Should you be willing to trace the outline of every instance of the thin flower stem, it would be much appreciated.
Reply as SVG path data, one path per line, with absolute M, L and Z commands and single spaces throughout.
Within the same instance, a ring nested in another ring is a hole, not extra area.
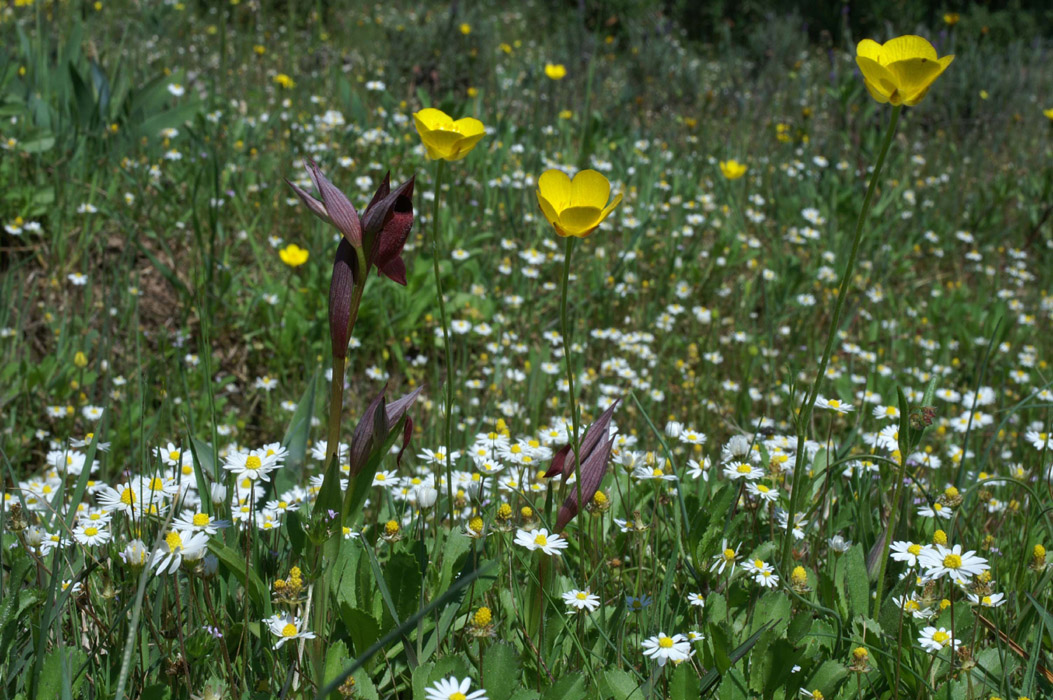
M 445 160 L 439 159 L 436 166 L 435 187 L 432 215 L 432 235 L 431 239 L 432 249 L 433 267 L 443 335 L 446 371 L 445 390 L 444 451 L 450 523 L 450 527 L 454 527 L 454 494 L 452 488 L 452 377 L 453 370 L 451 345 L 448 322 L 439 266 L 439 210 L 442 181 L 445 169 Z M 436 478 L 436 484 L 441 483 L 441 478 Z
M 823 355 L 815 378 L 798 417 L 797 438 L 792 486 L 782 556 L 783 568 L 789 567 L 791 561 L 794 520 L 800 505 L 799 501 L 803 491 L 804 449 L 814 404 L 831 355 L 841 316 L 862 238 L 864 224 L 869 211 L 878 180 L 888 151 L 895 133 L 902 107 L 901 105 L 894 108 L 880 150 L 857 222 L 849 258 L 840 282 L 838 294 Z
M 561 330 L 568 387 L 568 400 L 572 423 L 571 444 L 574 456 L 574 473 L 579 513 L 585 508 L 582 499 L 582 476 L 580 472 L 579 419 L 576 398 L 573 367 L 571 358 L 572 330 L 569 322 L 567 309 L 570 265 L 576 238 L 568 235 L 565 239 L 565 254 L 563 270 L 560 307 Z M 587 532 L 585 528 L 579 528 L 581 533 L 581 552 L 585 551 L 587 539 Z M 585 558 L 581 557 L 583 580 L 587 578 Z

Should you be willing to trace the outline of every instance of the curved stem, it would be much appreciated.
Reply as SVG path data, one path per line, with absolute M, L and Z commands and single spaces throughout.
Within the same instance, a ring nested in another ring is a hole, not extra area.
M 893 110 L 867 190 L 857 222 L 849 258 L 840 282 L 838 294 L 822 358 L 817 373 L 798 417 L 797 442 L 795 452 L 795 461 L 787 524 L 782 555 L 783 568 L 789 567 L 792 551 L 792 536 L 794 520 L 799 507 L 799 501 L 803 487 L 804 448 L 814 404 L 831 355 L 841 316 L 862 238 L 863 228 L 883 165 L 897 126 L 902 106 L 896 106 Z
M 446 371 L 445 390 L 444 451 L 450 523 L 451 529 L 454 524 L 454 494 L 452 488 L 452 377 L 453 370 L 452 354 L 447 316 L 439 264 L 439 208 L 442 180 L 445 168 L 445 161 L 440 159 L 436 162 L 435 193 L 432 212 L 432 235 L 431 239 L 432 249 L 433 267 L 443 335 Z M 435 482 L 437 486 L 442 482 L 438 474 Z

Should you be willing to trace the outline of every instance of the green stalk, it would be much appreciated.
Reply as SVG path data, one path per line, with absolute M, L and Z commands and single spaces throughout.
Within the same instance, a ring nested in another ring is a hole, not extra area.
M 444 451 L 450 523 L 450 527 L 454 527 L 454 495 L 452 489 L 452 365 L 452 354 L 447 316 L 440 272 L 438 239 L 440 234 L 439 219 L 439 209 L 442 180 L 445 168 L 445 160 L 439 159 L 436 166 L 435 187 L 432 214 L 432 248 L 433 266 L 443 335 L 446 371 L 445 390 Z M 436 478 L 436 487 L 442 480 Z
M 878 577 L 873 616 L 874 620 L 879 619 L 880 608 L 882 601 L 887 562 L 889 557 L 890 545 L 893 537 L 901 496 L 901 490 L 905 479 L 906 465 L 906 455 L 901 454 L 900 458 L 901 462 L 894 491 L 888 526 L 885 534 Z
M 580 472 L 579 420 L 574 381 L 574 373 L 571 359 L 572 329 L 569 323 L 567 309 L 570 265 L 576 238 L 572 236 L 565 236 L 565 255 L 561 290 L 560 315 L 566 373 L 568 382 L 568 398 L 573 430 L 570 441 L 574 456 L 574 471 L 579 513 L 583 511 L 585 505 L 582 501 L 582 476 Z M 581 535 L 582 567 L 582 579 L 587 580 L 584 555 L 587 541 L 587 528 L 580 528 Z
M 894 108 L 890 120 L 856 225 L 852 247 L 846 267 L 840 282 L 839 291 L 823 355 L 815 378 L 799 415 L 792 487 L 782 555 L 782 568 L 789 570 L 792 547 L 792 534 L 803 488 L 804 446 L 816 398 L 830 358 L 842 311 L 844 305 L 863 233 L 863 228 L 886 156 L 895 133 L 902 107 L 901 105 Z M 892 530 L 890 521 L 889 536 Z

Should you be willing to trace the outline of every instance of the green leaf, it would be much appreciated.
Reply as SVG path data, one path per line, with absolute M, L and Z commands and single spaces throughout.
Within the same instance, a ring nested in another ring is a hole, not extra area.
M 508 643 L 498 642 L 487 648 L 483 659 L 482 676 L 482 685 L 486 688 L 488 700 L 509 700 L 519 683 L 520 674 L 518 653 L 514 647 Z
M 289 476 L 292 481 L 298 475 L 302 467 L 306 451 L 316 399 L 319 371 L 315 370 L 293 414 L 282 442 L 288 451 L 285 469 L 279 470 L 279 474 L 289 471 Z
M 862 545 L 856 542 L 844 556 L 849 614 L 853 618 L 857 615 L 866 615 L 868 611 L 870 602 L 870 585 Z
M 826 660 L 819 667 L 809 680 L 807 684 L 802 687 L 810 691 L 819 690 L 827 697 L 834 697 L 835 692 L 842 679 L 848 674 L 847 668 L 841 663 L 831 660 Z
M 390 610 L 386 609 L 382 627 L 385 631 L 399 624 L 417 609 L 419 602 L 421 579 L 420 571 L 416 558 L 406 552 L 401 552 L 390 557 L 383 568 L 384 579 L 390 599 L 390 605 L 399 619 L 394 619 Z
M 568 674 L 561 677 L 542 694 L 542 700 L 580 700 L 585 694 L 584 674 L 577 674 Z
M 87 660 L 87 654 L 79 649 L 64 647 L 52 650 L 45 658 L 36 696 L 38 700 L 52 700 L 67 694 L 71 695 L 78 690 L 84 679 L 83 675 L 68 685 L 64 681 L 64 675 L 69 679 Z M 66 669 L 64 674 L 63 665 Z
M 346 644 L 341 640 L 339 640 L 329 645 L 326 651 L 324 675 L 325 681 L 327 683 L 336 678 L 348 660 L 349 656 Z M 335 691 L 329 695 L 329 700 L 339 700 L 340 696 L 339 692 Z
M 355 608 L 343 601 L 339 607 L 341 619 L 352 640 L 356 657 L 360 655 L 380 638 L 380 625 L 370 614 L 359 608 Z
M 753 618 L 750 633 L 754 632 L 764 626 L 772 625 L 772 629 L 778 634 L 774 636 L 781 636 L 789 625 L 791 616 L 791 604 L 789 598 L 780 591 L 770 591 L 762 596 L 757 605 Z
M 267 608 L 269 613 L 270 602 L 267 588 L 254 569 L 246 566 L 246 562 L 243 556 L 237 551 L 227 546 L 218 539 L 214 538 L 208 542 L 208 548 L 225 568 L 240 581 L 247 591 L 249 596 L 256 605 Z
M 684 663 L 677 666 L 673 672 L 669 682 L 669 694 L 670 700 L 697 700 L 700 696 L 699 678 L 694 668 L 688 663 Z

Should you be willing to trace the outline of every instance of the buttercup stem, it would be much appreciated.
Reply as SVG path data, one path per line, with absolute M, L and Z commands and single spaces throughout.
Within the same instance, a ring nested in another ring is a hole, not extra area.
M 795 460 L 787 523 L 782 556 L 782 565 L 787 571 L 791 564 L 793 531 L 803 485 L 804 448 L 814 404 L 831 355 L 841 316 L 863 233 L 863 228 L 883 165 L 897 126 L 902 106 L 895 106 L 890 120 L 856 225 L 853 242 L 848 261 L 840 282 L 838 294 L 823 355 L 817 373 L 798 417 L 797 440 L 795 451 Z M 892 524 L 890 520 L 890 527 L 886 537 L 886 556 Z M 880 602 L 880 587 L 878 599 Z
M 579 420 L 576 399 L 573 368 L 571 358 L 572 330 L 569 323 L 567 309 L 570 265 L 576 238 L 572 236 L 565 236 L 565 256 L 563 270 L 560 307 L 561 330 L 566 371 L 568 383 L 568 398 L 573 430 L 570 441 L 574 456 L 574 471 L 579 513 L 584 507 L 582 500 L 582 476 L 580 472 L 579 435 Z M 583 556 L 585 551 L 586 530 L 582 528 L 582 550 Z M 586 575 L 584 555 L 582 559 L 583 577 Z
M 454 524 L 454 495 L 452 489 L 452 374 L 453 370 L 451 360 L 452 354 L 446 309 L 440 273 L 438 240 L 439 234 L 439 208 L 442 180 L 445 169 L 445 160 L 439 159 L 436 166 L 435 187 L 432 215 L 432 237 L 431 237 L 433 265 L 443 335 L 446 370 L 445 393 L 444 451 L 450 523 L 451 529 Z M 436 479 L 437 487 L 441 482 L 441 477 Z

